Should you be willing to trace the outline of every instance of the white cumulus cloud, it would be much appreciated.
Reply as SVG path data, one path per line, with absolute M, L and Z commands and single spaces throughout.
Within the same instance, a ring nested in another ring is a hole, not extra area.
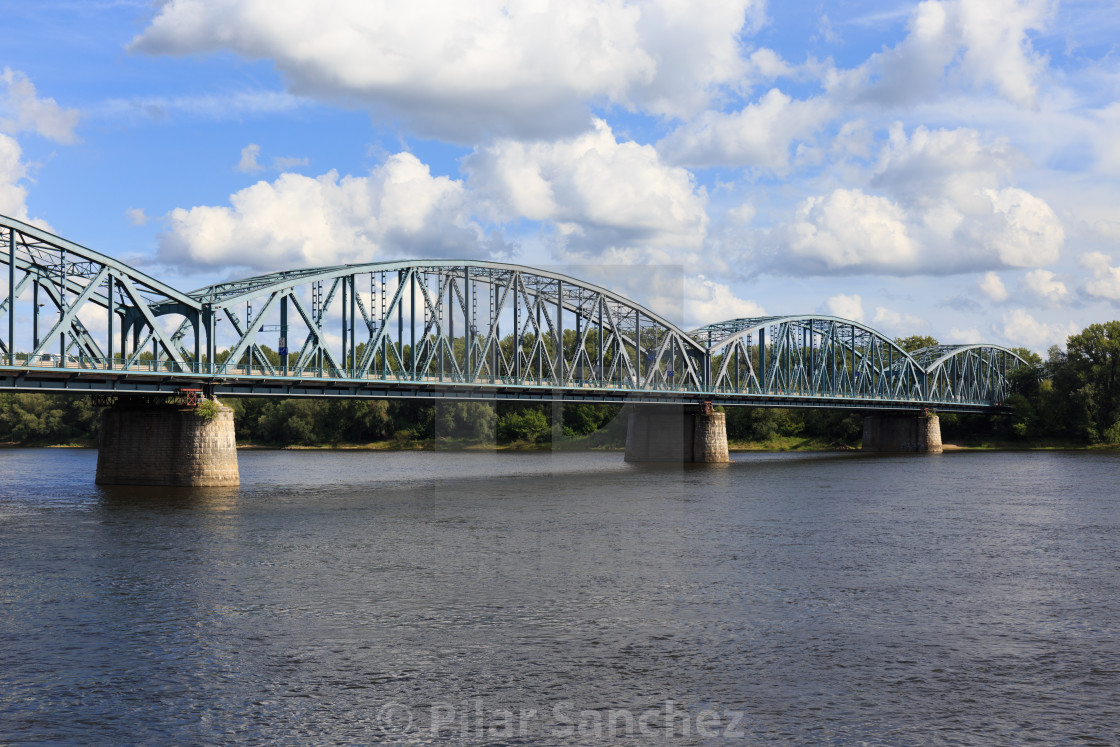
M 962 77 L 966 83 L 980 90 L 991 90 L 1020 106 L 1033 107 L 1038 99 L 1038 79 L 1046 67 L 1046 58 L 1034 50 L 1028 33 L 1048 28 L 1057 4 L 1054 0 L 925 0 L 916 5 L 910 17 L 907 37 L 897 45 L 871 57 L 868 61 L 853 70 L 835 74 L 830 86 L 839 94 L 887 105 L 902 106 L 932 99 L 939 95 L 944 81 Z
M 1068 290 L 1065 284 L 1056 278 L 1055 273 L 1049 270 L 1039 269 L 1027 273 L 1020 282 L 1022 292 L 1032 299 L 1044 304 L 1052 306 L 1059 304 L 1068 297 Z
M 77 141 L 74 131 L 81 116 L 77 110 L 61 108 L 53 98 L 39 98 L 34 85 L 24 73 L 5 67 L 0 75 L 0 131 L 12 135 L 27 131 L 34 132 L 49 139 L 64 143 L 72 143 Z
M 967 344 L 979 342 L 985 339 L 981 332 L 974 327 L 964 328 L 952 327 L 949 332 L 949 342 L 955 344 Z
M 1045 66 L 1045 59 L 1033 50 L 1027 32 L 1046 29 L 1057 6 L 1056 0 L 986 0 L 982 2 L 960 0 L 951 6 L 956 13 L 961 42 L 964 52 L 961 66 L 979 84 L 990 84 L 1004 96 L 1020 104 L 1029 106 L 1035 103 L 1037 92 L 1036 79 Z
M 916 269 L 919 256 L 918 247 L 909 234 L 905 211 L 885 197 L 867 194 L 858 189 L 836 189 L 830 195 L 809 197 L 797 207 L 793 221 L 779 228 L 777 234 L 793 256 L 796 265 L 820 271 L 843 269 L 857 269 L 861 271 L 903 271 Z
M 149 222 L 150 218 L 142 208 L 130 208 L 125 211 L 125 214 L 132 226 L 144 226 Z
M 26 175 L 26 166 L 22 160 L 22 150 L 15 139 L 0 133 L 0 214 L 22 220 L 27 220 L 27 209 L 26 204 L 27 190 L 21 183 Z
M 861 296 L 857 294 L 848 295 L 838 294 L 827 299 L 824 308 L 829 315 L 856 321 L 863 321 L 864 315 Z
M 755 166 L 781 172 L 788 167 L 792 142 L 810 139 L 824 121 L 832 115 L 832 109 L 825 99 L 796 100 L 775 88 L 766 93 L 757 101 L 736 112 L 727 113 L 709 110 L 682 126 L 657 144 L 669 161 L 700 167 L 717 166 Z
M 1009 293 L 1005 285 L 999 275 L 993 271 L 988 271 L 981 279 L 979 283 L 979 288 L 982 293 L 991 300 L 998 303 L 1007 300 Z
M 778 259 L 802 270 L 825 271 L 945 274 L 1002 267 L 1038 267 L 1056 262 L 1065 239 L 1064 228 L 1046 201 L 1019 188 L 1005 185 L 1020 157 L 1002 141 L 984 142 L 976 131 L 967 128 L 931 131 L 919 126 L 908 137 L 899 125 L 894 127 L 880 154 L 868 186 L 872 193 L 861 189 L 837 189 L 827 195 L 809 197 L 797 207 L 793 220 L 778 227 L 775 236 L 793 257 Z
M 729 286 L 701 275 L 687 280 L 684 292 L 684 309 L 687 327 L 691 328 L 729 319 L 757 317 L 765 314 L 763 307 L 753 300 L 739 298 Z
M 572 138 L 526 142 L 504 139 L 478 149 L 462 162 L 470 184 L 498 220 L 526 219 L 546 222 L 555 229 L 559 259 L 575 262 L 598 261 L 616 263 L 637 262 L 671 264 L 699 253 L 707 232 L 706 192 L 698 190 L 689 171 L 662 163 L 655 148 L 630 141 L 618 142 L 607 123 L 597 119 L 594 130 Z
M 251 143 L 241 150 L 240 158 L 235 170 L 245 173 L 253 173 L 265 170 L 265 166 L 259 162 L 261 147 L 257 144 Z M 308 165 L 308 159 L 295 157 L 272 157 L 271 168 L 276 171 L 286 171 L 295 167 Z
M 917 316 L 894 310 L 881 306 L 877 306 L 871 324 L 876 329 L 893 337 L 904 337 L 925 334 L 929 325 L 925 320 Z
M 461 182 L 431 175 L 428 167 L 410 154 L 398 153 L 365 176 L 340 176 L 333 171 L 314 178 L 286 172 L 271 182 L 261 181 L 230 196 L 230 206 L 201 206 L 174 209 L 168 217 L 168 230 L 160 236 L 160 256 L 168 262 L 209 266 L 239 266 L 263 270 L 375 261 L 401 256 L 477 256 L 486 252 L 486 241 L 481 228 L 472 218 L 467 194 Z
M 1088 252 L 1079 258 L 1080 263 L 1091 271 L 1094 278 L 1086 283 L 1085 289 L 1090 295 L 1120 303 L 1120 267 L 1113 267 L 1109 256 L 1101 252 Z
M 263 170 L 263 166 L 259 164 L 258 159 L 260 151 L 260 146 L 251 142 L 241 150 L 239 162 L 237 166 L 237 170 L 243 173 L 251 173 Z
M 1031 313 L 1024 309 L 1014 309 L 1002 316 L 1003 327 L 1002 332 L 1004 336 L 1012 345 L 1020 345 L 1035 349 L 1045 349 L 1054 344 L 1064 345 L 1068 337 L 1079 331 L 1075 323 L 1047 323 L 1038 321 Z
M 380 112 L 405 119 L 422 132 L 465 141 L 484 133 L 527 135 L 558 134 L 586 126 L 588 103 L 607 102 L 660 115 L 683 116 L 703 109 L 720 86 L 738 79 L 746 67 L 739 50 L 739 32 L 761 23 L 762 0 L 654 0 L 638 3 L 621 0 L 539 0 L 514 4 L 499 0 L 477 0 L 471 3 L 430 0 L 402 4 L 381 0 L 336 0 L 328 10 L 303 0 L 274 0 L 268 3 L 239 0 L 169 0 L 130 47 L 146 53 L 177 55 L 228 50 L 253 59 L 270 59 L 286 75 L 292 90 L 299 95 L 361 102 Z

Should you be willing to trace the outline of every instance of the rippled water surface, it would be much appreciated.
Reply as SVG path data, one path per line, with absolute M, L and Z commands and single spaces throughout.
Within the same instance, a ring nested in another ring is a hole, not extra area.
M 242 452 L 240 490 L 102 489 L 94 486 L 94 450 L 0 450 L 0 742 L 199 744 L 221 742 L 305 744 L 346 742 L 597 743 L 608 741 L 788 744 L 1116 744 L 1120 739 L 1120 456 L 1094 453 L 955 453 L 934 457 L 862 457 L 858 455 L 740 455 L 727 467 L 652 469 L 625 465 L 620 454 Z

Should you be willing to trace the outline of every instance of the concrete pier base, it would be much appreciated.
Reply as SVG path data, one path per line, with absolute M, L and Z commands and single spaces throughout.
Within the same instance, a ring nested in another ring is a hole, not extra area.
M 722 463 L 730 461 L 727 442 L 725 413 L 702 411 L 670 406 L 648 406 L 637 408 L 628 415 L 625 460 L 629 462 Z
M 232 409 L 218 404 L 213 418 L 204 417 L 197 408 L 162 404 L 131 404 L 124 399 L 102 413 L 96 479 L 97 484 L 122 485 L 194 486 L 238 486 L 239 476 Z
M 938 454 L 943 452 L 939 420 L 938 415 L 893 414 L 895 415 L 870 415 L 864 417 L 862 451 L 872 453 L 919 453 Z

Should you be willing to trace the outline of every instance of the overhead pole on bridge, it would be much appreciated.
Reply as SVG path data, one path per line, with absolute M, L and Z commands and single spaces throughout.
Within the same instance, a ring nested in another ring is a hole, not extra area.
M 351 289 L 351 362 L 349 362 L 349 370 L 352 376 L 354 375 L 354 370 L 357 366 L 357 346 L 355 343 L 355 337 L 357 325 L 357 279 L 354 275 L 348 278 Z
M 604 349 L 603 318 L 604 300 L 601 293 L 597 295 L 598 300 L 597 345 L 597 375 L 600 388 L 604 385 L 604 380 L 605 376 L 604 369 Z
M 106 368 L 111 371 L 113 367 L 114 347 L 114 324 L 115 320 L 114 305 L 114 276 L 110 273 L 107 278 L 107 354 Z M 200 331 L 196 322 L 195 328 L 196 340 L 196 365 L 198 362 L 198 338 Z
M 398 328 L 398 337 L 396 342 L 398 358 L 398 363 L 403 370 L 398 371 L 398 375 L 403 375 L 404 357 L 404 327 L 403 322 L 404 300 L 404 290 L 403 285 L 408 272 L 404 270 L 398 270 L 398 291 L 396 295 L 399 299 L 397 304 Z
M 511 279 L 511 286 L 513 293 L 513 324 L 514 328 L 513 341 L 514 345 L 513 349 L 514 365 L 513 375 L 516 382 L 520 383 L 521 377 L 521 344 L 520 311 L 518 287 L 518 277 L 515 272 Z
M 410 376 L 412 380 L 417 380 L 416 359 L 416 271 L 409 272 L 410 282 L 409 290 L 410 294 L 410 345 L 409 364 Z
M 759 328 L 758 332 L 759 364 L 759 388 L 761 393 L 765 393 L 768 391 L 767 378 L 767 367 L 766 328 L 764 326 Z
M 641 315 L 639 310 L 635 309 L 635 343 L 634 348 L 636 385 L 640 387 L 642 384 L 642 368 L 641 364 L 642 360 L 641 343 Z
M 347 363 L 348 359 L 348 337 L 347 333 L 348 315 L 349 310 L 348 305 L 348 297 L 349 285 L 347 278 L 343 278 L 342 286 L 341 313 L 341 320 L 342 324 L 341 333 L 341 342 L 342 346 L 341 353 L 341 363 L 344 370 L 348 367 Z
M 281 360 L 283 376 L 287 376 L 289 362 L 287 345 L 288 327 L 288 296 L 286 293 L 281 297 L 280 314 L 280 336 L 278 348 Z
M 452 276 L 448 278 L 447 287 L 447 334 L 449 355 L 452 363 L 452 372 L 458 361 L 456 356 L 454 344 L 455 340 L 454 317 L 454 290 L 455 278 Z
M 8 345 L 9 365 L 15 366 L 15 358 L 14 328 L 15 310 L 15 266 L 16 262 L 15 255 L 15 228 L 9 227 L 9 234 L 8 251 L 9 255 L 8 270 L 8 294 L 9 298 L 8 319 Z
M 32 288 L 32 350 L 37 349 L 40 341 L 39 332 L 39 290 L 40 284 L 37 278 L 33 281 Z
M 470 267 L 464 267 L 464 361 L 465 365 L 464 374 L 465 381 L 469 382 L 473 380 L 473 371 L 471 361 L 471 353 L 473 345 L 473 320 L 471 312 L 472 302 Z
M 563 281 L 557 280 L 556 328 L 557 342 L 556 348 L 557 354 L 556 374 L 558 382 L 562 387 L 565 380 L 564 363 L 564 337 L 563 314 Z
M 59 287 L 58 291 L 60 320 L 67 313 L 66 303 L 66 271 L 65 267 L 66 259 L 66 253 L 64 249 L 60 253 L 59 278 Z M 65 368 L 66 342 L 66 329 L 61 329 L 59 333 L 59 365 Z
M 200 313 L 194 309 L 190 317 L 194 335 L 193 350 L 193 371 L 198 372 L 201 370 L 199 366 L 201 351 L 201 332 Z M 109 281 L 111 290 L 112 279 L 110 275 Z M 112 304 L 110 299 L 110 308 Z

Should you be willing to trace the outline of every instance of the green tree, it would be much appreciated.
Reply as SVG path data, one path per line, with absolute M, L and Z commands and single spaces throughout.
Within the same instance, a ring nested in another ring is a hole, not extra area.
M 1120 443 L 1120 321 L 1112 321 L 1101 324 L 1093 324 L 1068 339 L 1065 359 L 1054 373 L 1055 388 L 1066 397 L 1076 424 L 1090 440 L 1111 443 Z
M 814 433 L 805 433 L 805 419 L 803 411 L 778 408 L 732 407 L 726 411 L 726 425 L 729 438 L 733 440 L 763 441 L 783 436 L 818 435 Z
M 96 439 L 100 423 L 100 408 L 95 407 L 88 396 L 52 395 L 28 393 L 0 393 L 0 442 L 12 442 L 27 445 L 69 443 L 93 443 Z
M 1039 367 L 1043 365 L 1043 360 L 1039 354 L 1025 347 L 1020 346 L 1018 347 L 1012 347 L 1011 351 L 1026 361 L 1029 365 Z
M 435 409 L 435 437 L 441 440 L 461 440 L 478 443 L 493 442 L 497 418 L 494 407 L 489 403 L 465 401 L 447 401 L 438 403 Z
M 497 435 L 499 443 L 547 443 L 551 441 L 552 432 L 550 418 L 539 405 L 516 406 L 500 413 L 497 422 Z
M 930 336 L 914 335 L 903 338 L 897 338 L 893 341 L 905 351 L 909 353 L 927 347 L 935 346 L 939 344 L 938 340 Z

